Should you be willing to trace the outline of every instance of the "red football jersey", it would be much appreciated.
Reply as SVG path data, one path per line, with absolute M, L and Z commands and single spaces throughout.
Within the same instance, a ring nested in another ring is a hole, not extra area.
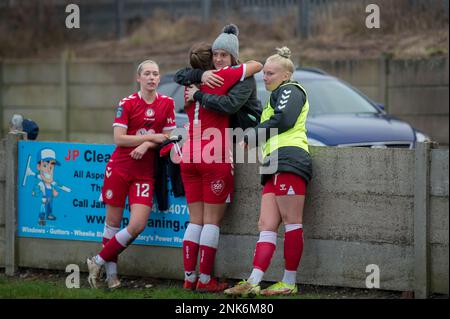
M 221 156 L 217 156 L 211 155 L 218 159 L 218 157 L 224 158 L 230 156 L 226 151 L 229 140 L 226 130 L 229 126 L 229 115 L 208 110 L 202 107 L 199 102 L 192 102 L 185 109 L 189 119 L 189 141 L 185 143 L 183 150 L 183 155 L 185 152 L 190 153 L 191 162 L 193 154 L 200 154 L 206 144 L 213 150 L 213 143 L 222 143 L 222 152 Z M 219 95 L 226 95 L 230 88 L 239 81 L 245 80 L 245 64 L 241 64 L 234 66 L 228 66 L 221 69 L 214 73 L 224 78 L 224 83 L 221 87 L 211 88 L 204 84 L 200 85 L 200 91 L 205 93 Z M 214 135 L 204 134 L 212 131 L 205 131 L 212 128 L 219 129 L 222 139 L 218 140 Z M 182 156 L 186 157 L 187 154 Z
M 113 126 L 123 127 L 127 129 L 127 135 L 145 135 L 161 133 L 165 130 L 176 129 L 175 116 L 174 100 L 170 97 L 163 95 L 157 93 L 156 98 L 153 103 L 149 104 L 142 99 L 140 92 L 137 92 L 121 100 L 117 109 L 116 115 Z M 110 164 L 116 167 L 120 166 L 124 170 L 128 171 L 131 174 L 136 174 L 154 177 L 154 163 L 155 151 L 150 148 L 140 160 L 131 159 L 130 153 L 136 147 L 123 147 L 117 146 L 110 160 Z

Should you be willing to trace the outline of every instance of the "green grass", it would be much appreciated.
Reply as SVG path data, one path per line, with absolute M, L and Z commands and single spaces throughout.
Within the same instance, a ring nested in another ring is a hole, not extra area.
M 0 275 L 0 298 L 21 299 L 25 298 L 62 299 L 155 299 L 171 299 L 204 298 L 219 298 L 219 295 L 207 294 L 198 295 L 198 294 L 187 292 L 180 288 L 167 286 L 162 287 L 142 288 L 125 288 L 113 290 L 105 289 L 92 289 L 82 283 L 80 288 L 66 288 L 64 279 L 54 280 L 30 279 L 10 278 Z
M 166 281 L 161 284 L 155 284 L 150 288 L 132 288 L 130 287 L 113 290 L 105 289 L 92 289 L 87 285 L 85 276 L 80 279 L 81 287 L 70 289 L 65 287 L 65 276 L 49 278 L 38 278 L 34 277 L 30 278 L 10 277 L 0 274 L 0 299 L 26 299 L 30 298 L 35 299 L 214 299 L 227 298 L 222 294 L 198 293 L 185 290 L 181 288 L 181 283 L 177 281 Z M 316 294 L 301 294 L 293 296 L 283 297 L 283 299 L 320 299 L 320 295 Z M 259 299 L 263 297 L 255 297 Z

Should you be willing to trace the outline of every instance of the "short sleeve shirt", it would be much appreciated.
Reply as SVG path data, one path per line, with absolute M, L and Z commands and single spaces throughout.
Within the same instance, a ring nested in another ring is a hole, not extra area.
M 185 109 L 189 119 L 189 137 L 191 142 L 195 140 L 202 142 L 198 143 L 187 144 L 183 151 L 189 151 L 191 154 L 197 152 L 202 151 L 196 147 L 201 145 L 202 149 L 206 144 L 210 144 L 214 137 L 211 135 L 202 136 L 206 130 L 213 128 L 218 129 L 218 130 L 222 136 L 221 142 L 224 147 L 222 155 L 225 155 L 225 146 L 228 141 L 226 131 L 229 126 L 229 118 L 228 114 L 211 111 L 200 106 L 200 102 L 193 102 Z M 200 91 L 205 93 L 219 95 L 226 95 L 230 88 L 235 85 L 238 81 L 243 81 L 245 78 L 246 67 L 244 63 L 236 66 L 227 66 L 214 73 L 223 78 L 225 83 L 222 86 L 214 88 L 210 88 L 206 85 L 202 84 L 200 87 Z
M 142 98 L 139 91 L 119 101 L 115 118 L 113 123 L 113 127 L 122 127 L 127 129 L 127 135 L 148 135 L 161 133 L 166 130 L 171 130 L 176 127 L 175 120 L 175 115 L 174 100 L 170 97 L 163 95 L 157 94 L 155 100 L 150 104 L 146 103 Z M 110 160 L 110 164 L 123 170 L 131 174 L 138 174 L 153 177 L 154 173 L 154 163 L 155 151 L 150 148 L 140 160 L 131 159 L 130 153 L 136 147 L 125 147 L 117 146 Z

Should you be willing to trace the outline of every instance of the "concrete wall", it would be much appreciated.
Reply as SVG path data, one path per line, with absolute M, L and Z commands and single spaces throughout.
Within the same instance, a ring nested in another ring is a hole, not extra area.
M 9 120 L 14 113 L 20 113 L 27 117 L 34 119 L 40 126 L 39 140 L 68 140 L 85 142 L 90 141 L 104 142 L 108 143 L 112 142 L 112 123 L 118 101 L 135 90 L 134 77 L 134 62 L 75 62 L 68 64 L 63 61 L 53 61 L 45 63 L 41 61 L 34 61 L 24 62 L 11 61 L 3 63 L 3 73 L 0 77 L 1 96 L 0 107 L 3 106 L 3 132 L 7 129 Z
M 116 105 L 120 99 L 135 91 L 134 72 L 136 66 L 135 61 L 102 61 L 82 60 L 56 61 L 3 61 L 0 65 L 0 117 L 3 129 L 0 135 L 6 132 L 9 120 L 14 113 L 20 113 L 37 121 L 41 128 L 39 140 L 66 140 L 86 142 L 112 143 L 112 132 L 111 125 Z M 382 58 L 378 60 L 341 61 L 305 61 L 303 65 L 318 67 L 350 83 L 374 100 L 385 104 L 388 112 L 408 122 L 425 133 L 441 144 L 448 145 L 449 141 L 449 89 L 448 58 L 440 58 L 425 60 L 391 60 Z M 161 65 L 162 74 L 177 69 L 177 65 Z
M 436 291 L 448 291 L 449 283 L 449 267 L 448 263 L 449 255 L 449 202 L 448 198 L 449 190 L 449 155 L 448 151 L 442 150 L 434 150 L 431 154 L 430 179 L 431 181 L 430 188 L 430 253 L 432 262 L 431 265 L 431 271 L 433 275 L 431 278 L 431 288 Z
M 414 127 L 431 136 L 435 141 L 448 146 L 449 142 L 449 62 L 448 58 L 434 58 L 418 60 L 392 60 L 387 57 L 382 57 L 377 60 L 312 61 L 308 61 L 303 64 L 317 67 L 350 83 L 376 102 L 384 104 L 387 112 L 409 123 Z
M 379 265 L 382 289 L 405 291 L 416 290 L 417 276 L 424 276 L 430 284 L 430 292 L 448 293 L 448 244 L 449 240 L 448 217 L 448 166 L 449 150 L 436 149 L 430 151 L 431 163 L 429 167 L 429 201 L 426 206 L 428 210 L 420 213 L 429 216 L 429 234 L 417 233 L 414 227 L 417 184 L 415 171 L 417 151 L 400 149 L 384 149 L 339 148 L 311 147 L 314 169 L 314 179 L 309 186 L 304 221 L 305 248 L 298 274 L 298 283 L 365 288 L 366 266 L 372 264 Z M 215 271 L 216 275 L 238 279 L 247 278 L 251 269 L 254 246 L 258 238 L 257 222 L 259 213 L 261 188 L 256 164 L 236 164 L 235 199 L 227 213 L 223 223 Z M 24 238 L 17 238 L 17 265 L 23 267 L 33 267 L 49 269 L 64 269 L 68 263 L 79 264 L 84 271 L 86 257 L 97 253 L 101 243 Z M 156 277 L 181 279 L 183 275 L 181 249 L 152 246 L 131 246 L 121 257 L 119 273 Z M 271 281 L 279 280 L 284 269 L 282 232 L 280 230 L 277 250 L 265 279 Z M 421 269 L 414 269 L 417 260 L 415 243 L 419 237 L 430 238 L 426 245 L 430 266 L 429 273 L 420 274 Z M 4 251 L 0 244 L 0 267 Z M 5 212 L 0 210 L 0 222 Z

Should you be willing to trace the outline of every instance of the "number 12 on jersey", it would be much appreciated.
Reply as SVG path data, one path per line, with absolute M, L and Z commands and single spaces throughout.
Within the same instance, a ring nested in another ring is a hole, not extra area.
M 149 195 L 150 185 L 146 183 L 142 184 L 136 183 L 137 195 L 139 197 L 149 197 Z

